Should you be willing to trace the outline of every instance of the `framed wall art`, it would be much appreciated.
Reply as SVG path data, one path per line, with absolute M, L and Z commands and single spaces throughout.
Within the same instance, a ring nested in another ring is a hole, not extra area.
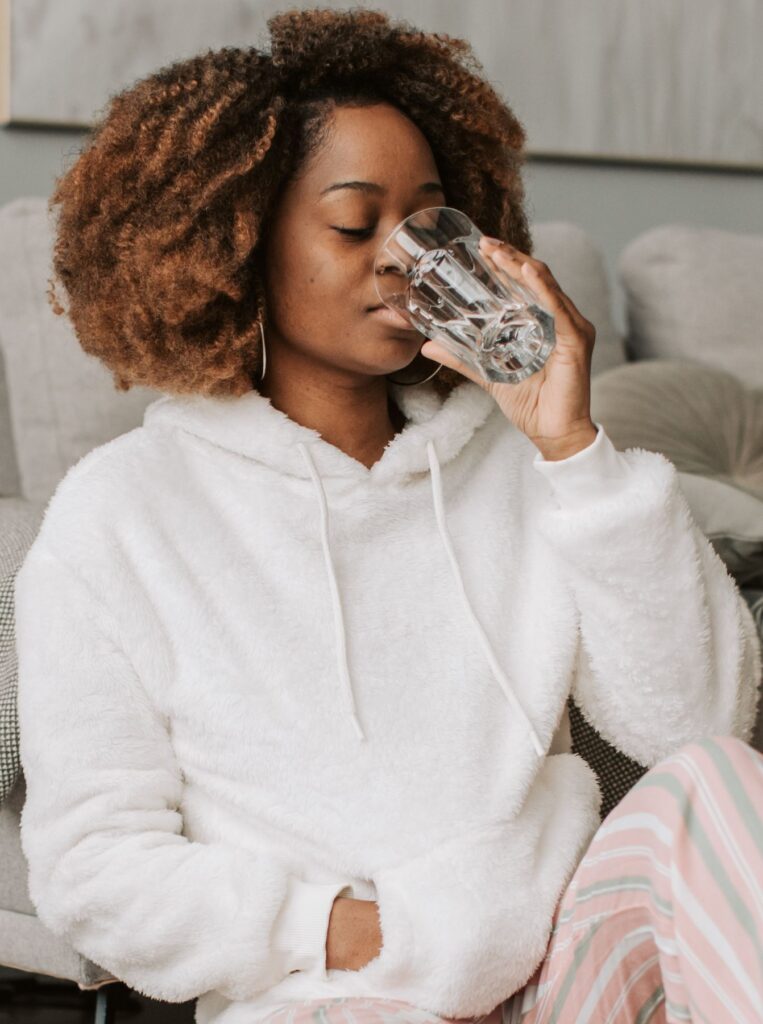
M 86 129 L 111 95 L 158 67 L 201 50 L 226 45 L 267 45 L 266 19 L 273 13 L 290 7 L 375 7 L 421 28 L 467 37 L 490 80 L 526 126 L 530 157 L 763 170 L 763 0 L 469 0 L 381 0 L 377 3 L 295 2 L 288 0 L 9 0 L 0 0 L 0 121 L 4 126 L 35 125 Z

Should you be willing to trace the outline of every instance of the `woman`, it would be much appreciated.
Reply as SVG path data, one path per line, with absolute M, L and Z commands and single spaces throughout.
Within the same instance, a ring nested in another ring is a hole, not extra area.
M 271 54 L 227 48 L 169 66 L 115 98 L 87 148 L 55 189 L 61 210 L 54 263 L 82 346 L 109 366 L 122 389 L 138 382 L 167 392 L 147 408 L 142 426 L 89 453 L 61 481 L 16 583 L 22 758 L 28 788 L 21 826 L 33 900 L 44 923 L 137 990 L 170 1002 L 195 998 L 201 1024 L 320 1017 L 483 1018 L 518 1020 L 690 1019 L 752 1020 L 760 992 L 760 756 L 750 749 L 761 657 L 748 607 L 689 513 L 670 461 L 640 449 L 617 452 L 589 410 L 592 327 L 532 253 L 519 173 L 523 128 L 479 74 L 465 42 L 420 33 L 374 12 L 306 11 L 270 18 Z M 482 242 L 489 259 L 534 287 L 556 318 L 557 347 L 544 369 L 517 387 L 484 383 L 443 349 L 379 309 L 371 271 L 381 239 L 409 212 L 442 203 L 462 208 L 495 239 Z M 651 770 L 602 826 L 596 776 L 571 750 L 564 704 L 570 692 L 601 734 Z

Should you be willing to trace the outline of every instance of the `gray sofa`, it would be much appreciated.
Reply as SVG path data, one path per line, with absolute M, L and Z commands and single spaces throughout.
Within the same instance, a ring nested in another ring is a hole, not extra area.
M 763 322 L 763 306 L 758 282 L 763 270 L 763 238 L 674 225 L 654 229 L 634 240 L 622 254 L 617 270 L 628 311 L 628 334 L 622 338 L 613 322 L 609 276 L 598 248 L 582 228 L 572 223 L 554 222 L 534 225 L 535 255 L 548 263 L 563 288 L 598 329 L 593 366 L 594 417 L 605 424 L 618 447 L 637 444 L 666 452 L 682 473 L 697 521 L 746 587 L 749 603 L 761 619 L 763 580 L 758 578 L 763 546 L 763 363 L 757 325 Z M 47 502 L 67 468 L 94 447 L 140 424 L 145 406 L 159 395 L 141 387 L 119 394 L 101 363 L 81 351 L 68 320 L 54 315 L 45 297 L 53 235 L 44 197 L 25 197 L 0 207 L 0 537 L 0 740 L 5 774 L 0 779 L 0 965 L 71 980 L 82 989 L 98 989 L 115 980 L 108 972 L 85 958 L 39 923 L 27 891 L 26 864 L 19 842 L 19 816 L 25 797 L 24 780 L 11 756 L 15 741 L 13 622 L 10 601 L 13 576 L 38 528 Z M 581 717 L 573 715 L 573 739 L 606 781 L 611 805 L 644 771 L 601 742 Z M 706 408 L 695 400 L 704 387 Z M 752 742 L 762 749 L 759 730 Z

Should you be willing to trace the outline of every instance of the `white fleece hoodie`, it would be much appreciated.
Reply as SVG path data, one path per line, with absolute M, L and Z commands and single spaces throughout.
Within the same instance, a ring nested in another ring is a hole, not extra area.
M 386 995 L 450 1017 L 485 1014 L 523 985 L 544 955 L 555 905 L 599 824 L 600 795 L 593 770 L 570 749 L 565 703 L 570 692 L 601 735 L 647 767 L 688 741 L 717 733 L 751 739 L 761 668 L 760 647 L 751 614 L 723 564 L 692 519 L 671 461 L 640 448 L 617 452 L 601 426 L 592 445 L 563 461 L 547 462 L 483 389 L 466 380 L 443 401 L 429 384 L 391 390 L 408 421 L 371 470 L 284 414 L 256 391 L 239 398 L 163 396 L 147 408 L 143 425 L 92 451 L 68 471 L 49 503 L 41 529 L 15 581 L 21 753 L 28 791 L 20 825 L 32 900 L 43 923 L 130 986 L 158 1000 L 194 999 L 198 1024 L 250 1024 L 286 1000 L 353 995 Z M 358 972 L 325 968 L 325 938 L 332 901 L 340 892 L 379 901 L 382 953 Z

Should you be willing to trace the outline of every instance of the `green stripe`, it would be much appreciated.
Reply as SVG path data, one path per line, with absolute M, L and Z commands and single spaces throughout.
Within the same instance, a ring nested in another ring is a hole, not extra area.
M 660 984 L 642 1006 L 635 1019 L 634 1024 L 646 1024 L 651 1018 L 658 1005 L 664 1000 L 664 989 L 662 984 Z
M 598 894 L 607 892 L 626 891 L 633 889 L 645 889 L 649 891 L 654 902 L 666 916 L 673 917 L 673 907 L 671 902 L 665 900 L 655 892 L 652 879 L 647 876 L 628 875 L 607 879 L 593 883 L 587 887 L 579 890 L 576 899 L 576 903 Z
M 587 954 L 595 934 L 605 922 L 601 920 L 594 924 L 584 940 L 579 943 L 575 950 L 564 980 L 557 995 L 552 1012 L 547 1024 L 556 1024 L 559 1019 L 559 1015 L 564 1008 L 563 1004 L 570 990 L 574 984 L 577 971 Z
M 675 1017 L 689 1021 L 693 1019 L 689 1007 L 682 1004 L 678 1004 L 666 999 L 665 1004 L 666 1012 Z
M 725 752 L 718 743 L 708 737 L 699 741 L 699 745 L 709 753 L 725 783 L 727 788 L 733 799 L 741 818 L 748 830 L 757 850 L 763 850 L 763 819 L 759 811 L 751 801 L 737 771 Z
M 667 790 L 674 796 L 681 809 L 687 832 L 700 852 L 706 865 L 721 889 L 741 926 L 750 937 L 763 967 L 763 953 L 759 945 L 756 926 L 748 908 L 734 886 L 698 818 L 696 811 L 688 794 L 675 775 L 665 772 L 658 772 L 653 769 L 640 780 L 644 784 Z

